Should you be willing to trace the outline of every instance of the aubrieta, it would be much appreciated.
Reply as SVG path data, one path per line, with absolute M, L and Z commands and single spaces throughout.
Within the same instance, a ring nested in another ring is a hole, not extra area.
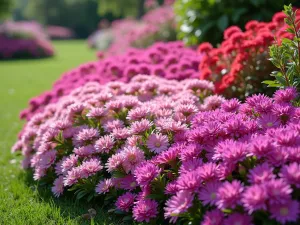
M 13 148 L 14 152 L 21 151 L 25 158 L 23 162 L 24 168 L 32 168 L 34 172 L 34 179 L 52 182 L 52 192 L 58 197 L 64 194 L 67 189 L 74 191 L 77 197 L 89 200 L 96 198 L 99 203 L 124 216 L 131 216 L 137 222 L 159 224 L 189 222 L 193 224 L 215 225 L 230 224 L 262 224 L 266 222 L 273 224 L 295 222 L 299 219 L 300 155 L 300 110 L 291 103 L 298 94 L 294 88 L 277 91 L 273 98 L 258 94 L 247 98 L 243 104 L 236 99 L 226 100 L 222 97 L 212 94 L 215 88 L 211 82 L 194 79 L 177 81 L 151 76 L 135 76 L 130 83 L 111 82 L 103 86 L 93 82 L 76 89 L 56 103 L 47 105 L 44 111 L 33 116 L 27 124 L 20 139 Z

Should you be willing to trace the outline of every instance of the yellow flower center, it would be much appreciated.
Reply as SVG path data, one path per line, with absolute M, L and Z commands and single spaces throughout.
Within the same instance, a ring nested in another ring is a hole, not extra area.
M 212 201 L 213 200 L 216 199 L 216 193 L 212 193 L 211 196 Z
M 289 211 L 287 207 L 284 207 L 280 209 L 280 215 L 284 216 L 288 215 L 288 213 Z

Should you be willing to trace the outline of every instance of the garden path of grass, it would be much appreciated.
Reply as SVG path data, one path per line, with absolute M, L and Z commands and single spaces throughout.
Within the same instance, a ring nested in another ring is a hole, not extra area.
M 18 117 L 19 112 L 26 107 L 29 99 L 51 88 L 52 83 L 64 72 L 77 66 L 85 62 L 95 60 L 95 51 L 88 49 L 85 41 L 55 41 L 56 56 L 52 58 L 33 60 L 0 61 L 0 225 L 28 225 L 76 224 L 111 224 L 107 216 L 104 217 L 100 206 L 85 204 L 82 202 L 76 202 L 71 198 L 65 198 L 58 200 L 52 197 L 48 189 L 37 189 L 31 177 L 20 169 L 20 161 L 22 157 L 17 157 L 17 162 L 13 161 L 16 157 L 9 152 L 23 124 Z M 97 210 L 97 215 L 94 222 L 81 219 L 81 215 L 86 213 L 92 207 Z

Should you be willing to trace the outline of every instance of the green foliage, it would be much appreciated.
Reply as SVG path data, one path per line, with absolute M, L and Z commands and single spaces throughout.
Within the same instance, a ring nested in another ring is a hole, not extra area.
M 13 4 L 13 0 L 1 0 L 0 3 L 0 22 L 3 18 L 4 19 L 9 16 L 10 12 L 10 11 L 12 8 Z
M 299 28 L 300 24 L 300 21 L 296 21 L 296 12 L 293 10 L 291 5 L 284 7 L 284 12 L 287 17 L 285 21 L 288 26 L 287 32 L 288 32 L 294 36 L 293 40 L 287 39 L 283 39 L 281 43 L 276 43 L 270 47 L 270 56 L 271 56 L 270 60 L 274 65 L 274 66 L 280 70 L 272 72 L 271 76 L 275 77 L 275 80 L 269 80 L 262 82 L 269 85 L 267 86 L 271 87 L 275 87 L 282 88 L 291 86 L 296 87 L 300 91 L 300 53 L 299 55 L 300 47 L 300 32 Z
M 89 35 L 96 29 L 101 18 L 98 14 L 97 7 L 98 9 L 98 0 L 40 0 L 36 1 L 16 0 L 18 4 L 15 10 L 15 18 L 18 19 L 36 20 L 41 23 L 45 25 L 57 25 L 72 28 L 80 39 Z M 105 15 L 108 16 L 109 21 L 112 19 L 110 15 Z
M 140 18 L 145 12 L 145 8 L 144 6 L 145 0 L 98 0 L 99 4 L 98 7 L 98 11 L 100 15 L 104 15 L 108 13 L 112 13 L 114 16 L 119 17 L 129 17 Z M 163 2 L 163 0 L 157 0 L 158 5 L 161 5 Z
M 138 15 L 140 1 L 144 2 L 144 0 L 128 0 L 124 1 L 116 0 L 99 0 L 98 11 L 100 15 L 103 15 L 109 12 L 116 16 L 128 16 L 137 17 Z
M 228 26 L 235 25 L 242 27 L 250 20 L 269 21 L 274 13 L 279 11 L 282 9 L 282 5 L 292 3 L 296 6 L 296 5 L 300 6 L 300 2 L 296 0 L 221 0 L 176 0 L 175 7 L 175 11 L 178 16 L 178 38 L 184 40 L 189 45 L 196 45 L 205 41 L 215 44 L 219 43 L 222 39 L 222 33 Z

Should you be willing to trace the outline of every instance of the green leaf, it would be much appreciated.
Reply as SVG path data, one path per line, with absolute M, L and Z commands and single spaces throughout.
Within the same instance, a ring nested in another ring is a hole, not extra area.
M 287 86 L 287 83 L 283 76 L 277 75 L 275 77 L 278 82 L 284 86 Z
M 227 27 L 229 23 L 229 20 L 227 15 L 224 15 L 220 17 L 217 22 L 218 28 L 222 31 L 224 31 Z
M 122 220 L 125 222 L 128 221 L 132 221 L 133 220 L 132 216 L 128 215 L 129 216 L 125 216 Z

